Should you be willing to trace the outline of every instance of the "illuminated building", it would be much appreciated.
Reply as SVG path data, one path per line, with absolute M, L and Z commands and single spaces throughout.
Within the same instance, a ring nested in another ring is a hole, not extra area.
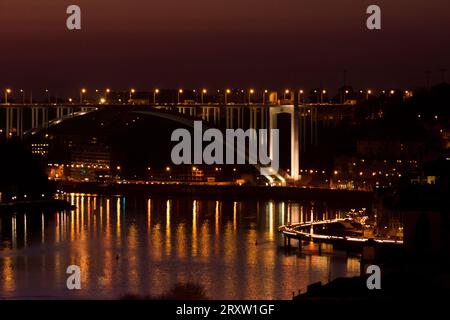
M 48 155 L 49 145 L 48 143 L 34 143 L 32 144 L 31 145 L 31 153 L 43 156 Z

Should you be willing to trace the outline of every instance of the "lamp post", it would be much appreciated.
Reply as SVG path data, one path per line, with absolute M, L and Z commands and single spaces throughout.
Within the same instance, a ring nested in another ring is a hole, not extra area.
M 263 105 L 267 104 L 266 103 L 266 95 L 268 94 L 268 90 L 264 90 L 263 93 L 263 98 L 262 102 L 263 100 Z
M 179 89 L 177 95 L 177 103 L 180 104 L 180 97 L 182 93 L 183 95 L 183 89 Z
M 323 103 L 324 95 L 328 92 L 326 90 L 322 90 L 321 93 L 321 103 Z
M 106 101 L 105 102 L 109 101 L 109 95 L 111 91 L 108 87 L 105 91 L 105 99 Z
M 251 103 L 251 97 L 254 93 L 254 89 L 250 89 L 249 92 L 248 97 L 248 101 L 250 105 Z
M 5 90 L 5 104 L 8 104 L 8 95 L 11 94 L 12 90 L 8 88 L 8 89 Z
M 129 101 L 131 104 L 133 94 L 136 92 L 135 89 L 131 89 L 129 93 Z
M 50 96 L 48 88 L 47 90 L 46 88 L 45 92 L 47 96 L 47 100 L 50 105 Z
M 22 94 L 22 103 L 25 104 L 25 91 L 22 89 L 20 89 L 20 93 Z
M 228 104 L 228 94 L 232 93 L 231 92 L 231 90 L 230 89 L 226 89 L 225 94 L 225 105 Z
M 344 96 L 343 103 L 347 102 L 346 101 L 346 98 L 349 93 L 349 90 L 345 90 L 344 92 Z
M 372 90 L 368 89 L 370 90 L 367 90 L 366 96 L 366 100 L 368 100 L 370 95 L 372 94 Z
M 80 104 L 83 104 L 83 98 L 84 94 L 88 91 L 84 88 L 82 88 L 80 91 Z
M 407 98 L 408 98 L 412 96 L 412 92 L 408 90 L 405 90 L 403 98 L 403 102 L 405 102 Z
M 153 93 L 153 103 L 156 104 L 156 95 L 159 94 L 160 90 L 159 89 L 155 89 Z
M 287 96 L 290 92 L 289 88 L 288 90 L 287 88 L 284 92 L 283 100 L 286 100 L 287 98 Z
M 304 90 L 300 89 L 302 90 L 299 90 L 298 103 L 299 104 L 303 103 L 302 102 L 302 95 L 304 94 Z
M 204 102 L 204 96 L 207 92 L 207 89 L 203 89 L 201 93 L 201 101 L 202 105 Z

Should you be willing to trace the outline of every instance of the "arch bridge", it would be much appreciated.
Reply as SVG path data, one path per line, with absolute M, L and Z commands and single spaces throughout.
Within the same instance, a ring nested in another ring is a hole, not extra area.
M 318 141 L 318 117 L 325 123 L 331 109 L 333 114 L 337 114 L 336 118 L 343 117 L 348 113 L 348 106 L 342 105 L 316 104 L 303 105 L 295 104 L 153 104 L 142 105 L 128 104 L 115 105 L 110 104 L 69 104 L 9 104 L 0 106 L 0 135 L 3 134 L 8 139 L 14 136 L 26 138 L 40 131 L 56 125 L 68 119 L 78 117 L 101 110 L 123 110 L 135 112 L 156 111 L 160 114 L 172 114 L 187 119 L 201 120 L 211 127 L 230 129 L 278 129 L 278 114 L 290 114 L 291 158 L 290 180 L 296 181 L 300 179 L 299 171 L 300 153 L 309 145 L 316 145 Z M 269 137 L 270 154 L 273 155 L 273 146 Z

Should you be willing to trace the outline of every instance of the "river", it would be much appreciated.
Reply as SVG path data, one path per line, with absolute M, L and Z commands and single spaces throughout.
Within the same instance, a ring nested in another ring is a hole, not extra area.
M 66 194 L 65 198 L 78 207 L 73 212 L 32 212 L 0 216 L 0 299 L 118 299 L 126 295 L 155 296 L 164 293 L 177 283 L 195 283 L 201 285 L 209 299 L 291 299 L 293 291 L 304 290 L 307 285 L 318 281 L 327 282 L 337 277 L 359 275 L 359 258 L 349 256 L 344 252 L 325 245 L 320 256 L 316 244 L 306 244 L 301 253 L 294 247 L 289 253 L 284 249 L 282 236 L 277 232 L 277 227 L 288 222 L 310 221 L 312 214 L 314 219 L 325 219 L 345 216 L 346 210 L 331 208 L 324 204 L 257 200 L 245 201 L 181 198 L 154 198 L 92 195 L 84 194 Z M 65 272 L 70 265 L 80 266 L 81 290 L 69 290 L 65 284 L 69 275 Z

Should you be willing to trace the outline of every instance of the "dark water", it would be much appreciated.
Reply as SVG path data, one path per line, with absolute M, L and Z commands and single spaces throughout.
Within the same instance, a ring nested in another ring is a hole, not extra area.
M 326 246 L 320 257 L 316 246 L 312 244 L 306 246 L 301 255 L 295 248 L 288 254 L 283 248 L 283 239 L 277 231 L 278 226 L 287 222 L 309 221 L 312 214 L 315 219 L 341 217 L 346 212 L 318 205 L 283 202 L 261 201 L 248 201 L 244 202 L 180 199 L 105 197 L 101 196 L 72 194 L 66 197 L 79 208 L 72 212 L 19 214 L 0 217 L 0 298 L 99 298 L 116 299 L 126 294 L 157 295 L 166 291 L 179 282 L 201 283 L 210 299 L 290 299 L 293 291 L 304 290 L 308 284 L 318 281 L 326 282 L 340 276 L 351 276 L 359 274 L 359 262 L 357 258 L 347 258 L 346 253 Z M 81 269 L 81 290 L 69 291 L 66 286 L 67 275 L 66 270 L 69 265 L 78 265 Z

